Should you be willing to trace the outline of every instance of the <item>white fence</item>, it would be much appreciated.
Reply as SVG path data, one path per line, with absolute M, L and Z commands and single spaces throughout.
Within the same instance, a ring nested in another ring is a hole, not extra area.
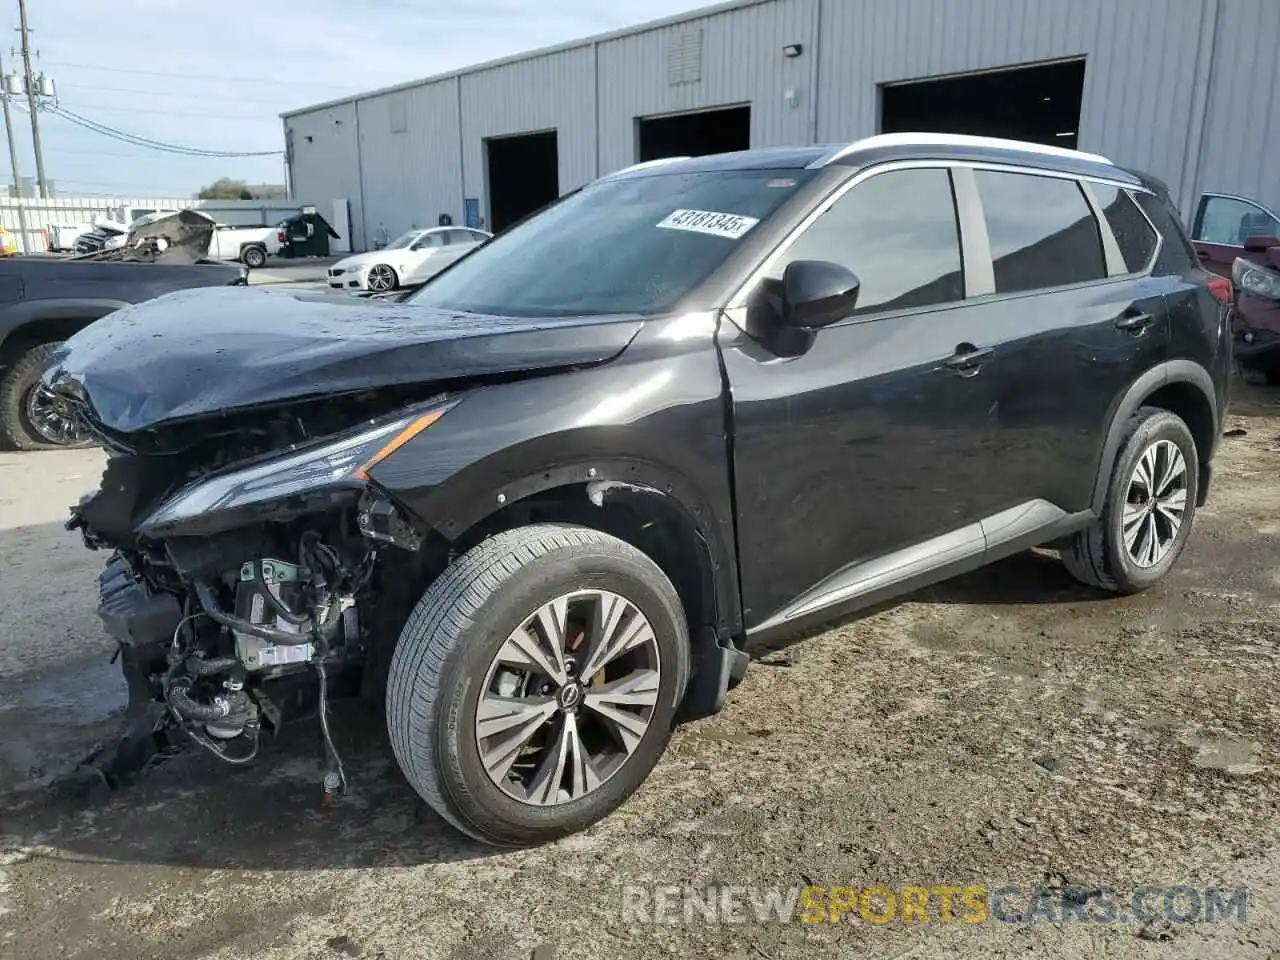
M 275 224 L 300 211 L 303 204 L 280 200 L 201 200 L 189 198 L 54 198 L 0 198 L 0 225 L 19 239 L 18 248 L 24 252 L 41 253 L 49 250 L 59 227 L 66 232 L 89 227 L 95 215 L 126 223 L 138 216 L 160 210 L 200 209 L 222 223 L 237 225 Z M 26 236 L 22 235 L 20 210 L 26 216 Z

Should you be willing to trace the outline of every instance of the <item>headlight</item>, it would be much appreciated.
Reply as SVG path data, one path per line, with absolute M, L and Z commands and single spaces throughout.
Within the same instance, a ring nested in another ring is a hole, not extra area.
M 1265 268 L 1244 258 L 1239 258 L 1234 261 L 1232 273 L 1233 282 L 1236 288 L 1258 297 L 1280 301 L 1280 274 Z
M 441 417 L 454 404 L 450 403 L 409 414 L 311 448 L 192 483 L 169 498 L 139 524 L 139 532 L 154 533 L 205 515 L 260 505 L 294 496 L 310 495 L 361 486 L 368 478 L 367 472 Z

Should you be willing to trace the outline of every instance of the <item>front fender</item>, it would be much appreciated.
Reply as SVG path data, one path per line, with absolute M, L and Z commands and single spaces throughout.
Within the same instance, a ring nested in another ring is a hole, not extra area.
M 542 492 L 575 484 L 615 484 L 655 493 L 679 508 L 692 521 L 709 552 L 719 597 L 731 600 L 725 613 L 731 631 L 740 621 L 729 456 L 720 368 L 712 337 L 696 343 L 663 341 L 659 331 L 646 328 L 618 361 L 571 373 L 525 379 L 472 391 L 442 418 L 372 470 L 370 479 L 451 542 L 497 511 Z

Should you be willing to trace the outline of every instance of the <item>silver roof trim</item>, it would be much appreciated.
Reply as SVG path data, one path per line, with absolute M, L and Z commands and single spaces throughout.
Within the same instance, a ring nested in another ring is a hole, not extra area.
M 993 150 L 1016 151 L 1090 162 L 1114 166 L 1111 160 L 1098 154 L 1015 140 L 956 134 L 903 133 L 877 135 L 861 139 L 840 148 L 810 164 L 809 169 L 819 169 L 857 152 L 883 147 L 901 146 L 948 147 L 968 147 Z
M 680 162 L 692 159 L 692 156 L 673 156 L 637 163 L 604 175 L 600 179 L 605 180 L 638 171 L 652 168 L 672 163 Z

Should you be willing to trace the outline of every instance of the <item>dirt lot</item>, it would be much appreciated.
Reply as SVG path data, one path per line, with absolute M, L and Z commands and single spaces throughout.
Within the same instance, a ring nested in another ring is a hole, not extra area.
M 1030 553 L 781 649 L 763 651 L 722 715 L 682 727 L 650 782 L 611 819 L 579 837 L 545 848 L 499 855 L 463 840 L 414 802 L 374 724 L 347 709 L 337 719 L 354 793 L 333 807 L 322 806 L 320 739 L 306 727 L 274 745 L 258 767 L 226 773 L 194 755 L 160 766 L 134 791 L 88 807 L 54 803 L 39 786 L 63 761 L 74 759 L 112 730 L 122 693 L 93 616 L 93 579 L 102 561 L 60 528 L 66 505 L 97 479 L 97 453 L 0 456 L 0 957 L 267 958 L 582 957 L 1113 957 L 1280 958 L 1280 698 L 1280 391 L 1238 389 L 1220 459 L 1214 493 L 1174 577 L 1148 595 L 1116 601 L 1076 587 L 1052 558 Z M 623 888 L 630 885 L 1036 885 L 1046 880 L 1128 891 L 1142 883 L 1251 888 L 1247 920 L 1179 925 L 1002 923 L 871 924 L 857 917 L 843 923 L 648 924 L 621 917 Z

